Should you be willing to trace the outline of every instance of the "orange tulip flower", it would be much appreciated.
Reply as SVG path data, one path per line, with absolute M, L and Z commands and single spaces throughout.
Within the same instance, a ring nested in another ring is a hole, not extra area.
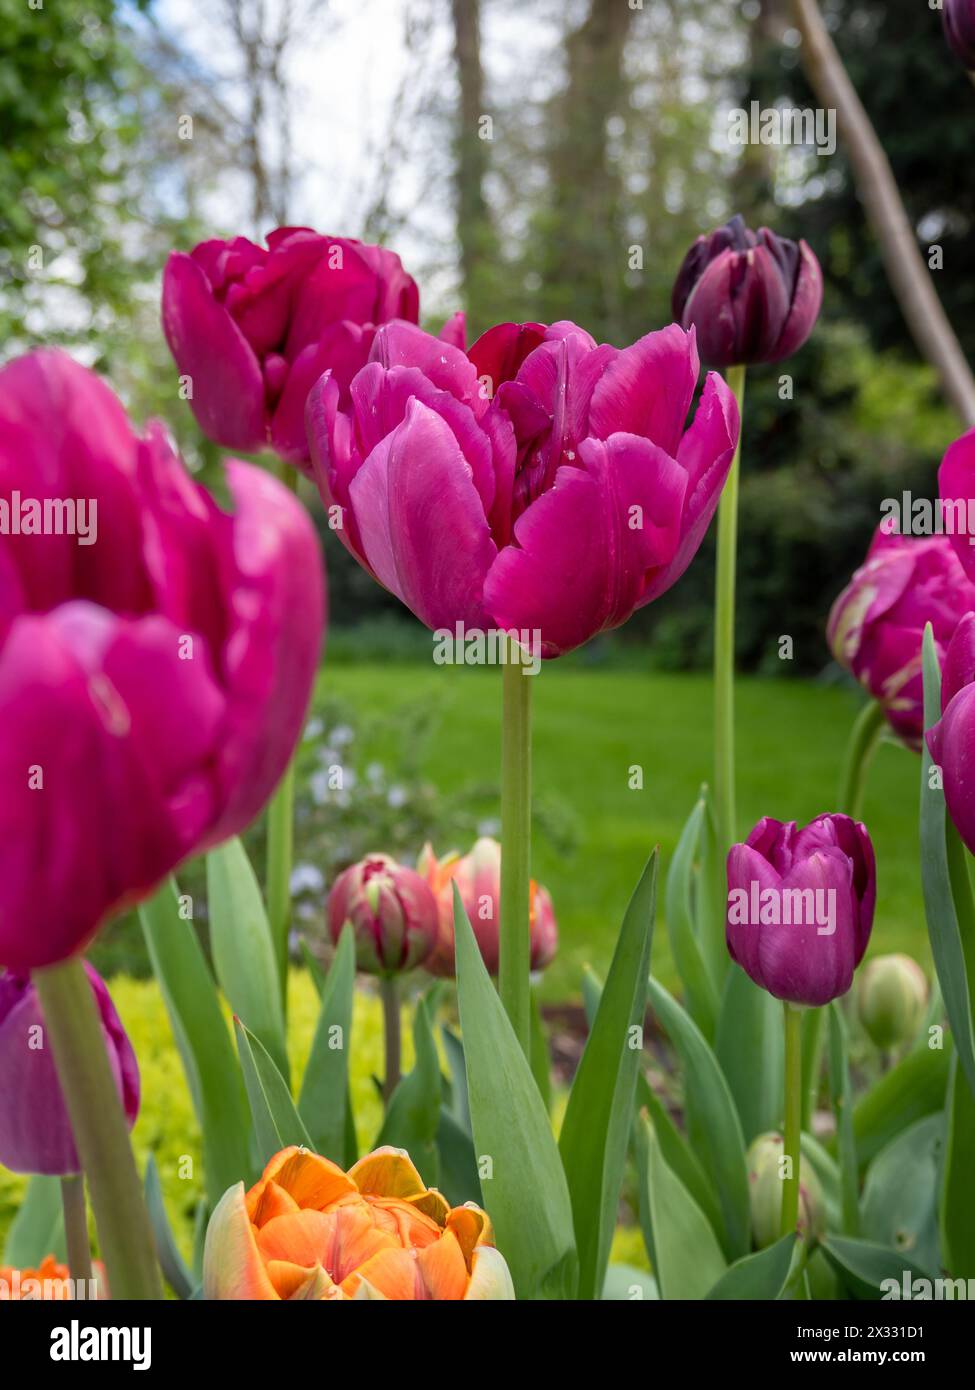
M 206 1239 L 203 1284 L 205 1298 L 218 1300 L 339 1299 L 448 1300 L 513 1299 L 515 1294 L 505 1260 L 491 1243 L 491 1227 L 486 1213 L 473 1204 L 451 1209 L 438 1190 L 427 1189 L 405 1151 L 385 1146 L 359 1160 L 347 1173 L 324 1157 L 293 1146 L 273 1156 L 258 1183 L 245 1194 L 243 1182 L 228 1190 L 213 1213 Z
M 0 1301 L 66 1300 L 72 1297 L 68 1266 L 56 1261 L 54 1255 L 46 1255 L 37 1269 L 14 1269 L 10 1267 L 0 1267 Z

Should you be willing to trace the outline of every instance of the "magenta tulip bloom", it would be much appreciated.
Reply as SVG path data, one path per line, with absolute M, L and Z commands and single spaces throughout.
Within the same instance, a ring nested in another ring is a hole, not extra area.
M 909 746 L 920 749 L 923 730 L 923 689 L 921 649 L 925 624 L 931 622 L 940 661 L 962 616 L 975 607 L 975 585 L 969 580 L 947 536 L 915 537 L 889 534 L 882 523 L 875 533 L 866 560 L 834 603 L 827 624 L 827 639 L 836 661 L 849 670 L 881 705 L 893 730 Z
M 80 1165 L 36 990 L 26 977 L 0 972 L 0 1164 L 18 1173 L 65 1175 L 79 1172 Z M 106 1050 L 129 1128 L 133 1127 L 139 1111 L 140 1081 L 135 1054 L 103 981 L 91 966 L 84 963 L 100 1017 Z
M 267 250 L 242 237 L 202 242 L 188 254 L 172 252 L 164 272 L 162 314 L 165 335 L 180 372 L 192 382 L 191 407 L 204 434 L 225 447 L 256 453 L 269 444 L 283 459 L 304 466 L 308 457 L 303 415 L 308 390 L 327 369 L 344 391 L 367 359 L 377 325 L 396 318 L 418 320 L 418 289 L 395 253 L 351 239 L 325 236 L 306 228 L 280 228 L 267 235 Z
M 633 611 L 660 595 L 682 575 L 703 539 L 731 463 L 740 425 L 734 396 L 719 376 L 709 374 L 692 424 L 685 428 L 700 369 L 693 336 L 675 326 L 650 334 L 623 351 L 600 344 L 572 323 L 497 326 L 465 353 L 405 323 L 380 328 L 367 366 L 354 378 L 346 407 L 340 382 L 326 372 L 308 398 L 308 429 L 316 480 L 344 543 L 369 572 L 431 629 L 501 629 L 538 634 L 542 656 L 555 657 L 626 621 Z
M 825 814 L 802 828 L 765 817 L 756 825 L 745 843 L 732 846 L 727 859 L 728 898 L 726 928 L 729 953 L 755 983 L 776 997 L 795 1004 L 821 1006 L 847 992 L 865 951 L 872 926 L 876 893 L 874 850 L 865 826 L 843 815 Z
M 309 518 L 290 490 L 261 470 L 236 461 L 226 467 L 234 511 L 228 515 L 189 477 L 159 425 L 137 437 L 117 399 L 98 378 L 61 353 L 42 350 L 16 360 L 0 371 L 0 651 L 0 964 L 22 972 L 58 961 L 82 949 L 105 917 L 145 895 L 187 855 L 207 848 L 243 829 L 262 807 L 287 765 L 300 731 L 318 659 L 324 616 L 324 585 L 319 547 Z
M 674 317 L 684 328 L 696 327 L 702 360 L 713 366 L 751 365 L 781 361 L 794 353 L 808 339 L 820 311 L 823 292 L 822 273 L 817 259 L 805 241 L 796 243 L 761 227 L 757 234 L 749 229 L 739 214 L 727 223 L 697 240 L 685 256 L 674 286 L 672 305 Z
M 943 0 L 942 18 L 945 35 L 949 45 L 955 54 L 969 71 L 975 71 L 975 0 Z
M 335 881 L 327 900 L 327 917 L 331 939 L 337 944 L 345 924 L 351 921 L 355 936 L 358 968 L 369 973 L 389 976 L 411 969 L 425 961 L 436 943 L 438 926 L 437 906 L 431 889 L 418 872 L 400 864 L 390 856 L 377 852 L 344 870 Z
M 927 744 L 936 763 L 941 767 L 943 787 L 948 811 L 964 843 L 975 854 L 975 613 L 969 613 L 958 625 L 942 664 L 942 718 L 927 732 Z

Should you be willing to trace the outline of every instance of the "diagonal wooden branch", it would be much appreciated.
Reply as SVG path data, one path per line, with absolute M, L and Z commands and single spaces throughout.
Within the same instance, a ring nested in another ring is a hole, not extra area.
M 905 209 L 886 154 L 824 22 L 816 0 L 793 0 L 794 19 L 803 39 L 801 54 L 806 75 L 820 103 L 836 110 L 839 127 L 852 164 L 857 189 L 878 242 L 892 288 L 920 353 L 936 368 L 944 393 L 967 427 L 975 426 L 975 379 L 935 289 Z

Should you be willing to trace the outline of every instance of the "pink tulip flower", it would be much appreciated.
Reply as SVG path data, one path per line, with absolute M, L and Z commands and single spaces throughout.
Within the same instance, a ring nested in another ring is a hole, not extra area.
M 667 590 L 683 574 L 703 539 L 731 464 L 739 427 L 737 404 L 722 378 L 709 374 L 693 422 L 685 427 L 700 372 L 694 336 L 673 325 L 622 350 L 599 344 L 575 324 L 500 324 L 465 352 L 408 324 L 394 322 L 377 331 L 368 363 L 353 379 L 346 404 L 341 380 L 326 372 L 309 395 L 307 419 L 314 474 L 338 535 L 365 568 L 431 629 L 499 629 L 537 634 L 541 656 L 555 657 L 626 621 L 633 612 Z
M 164 332 L 180 372 L 192 383 L 190 402 L 203 433 L 225 447 L 254 453 L 269 445 L 284 459 L 304 467 L 308 457 L 304 423 L 305 400 L 311 386 L 327 368 L 344 392 L 367 359 L 377 325 L 399 318 L 417 322 L 419 305 L 417 286 L 393 252 L 354 240 L 321 235 L 308 228 L 280 228 L 267 235 L 267 250 L 243 237 L 205 241 L 188 253 L 172 252 L 164 271 L 162 313 Z
M 324 617 L 324 583 L 319 547 L 309 518 L 290 490 L 261 470 L 234 460 L 226 468 L 234 510 L 228 515 L 189 477 L 159 425 L 135 435 L 118 400 L 98 378 L 59 352 L 39 351 L 17 359 L 0 371 L 0 962 L 23 973 L 81 950 L 105 918 L 149 893 L 180 861 L 242 830 L 261 809 L 287 765 L 301 728 L 318 660 Z M 76 524 L 84 512 L 87 535 Z

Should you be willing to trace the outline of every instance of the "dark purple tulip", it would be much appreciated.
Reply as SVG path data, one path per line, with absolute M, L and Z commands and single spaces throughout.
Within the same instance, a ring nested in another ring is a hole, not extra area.
M 969 71 L 975 70 L 975 0 L 944 0 L 942 15 L 945 34 L 949 45 L 957 56 Z
M 849 990 L 855 969 L 864 955 L 872 926 L 876 893 L 875 854 L 865 826 L 843 815 L 825 813 L 802 828 L 765 817 L 755 827 L 744 844 L 733 845 L 727 858 L 728 897 L 726 927 L 728 951 L 754 982 L 778 998 L 797 1004 L 821 1006 Z
M 818 317 L 823 295 L 822 273 L 817 259 L 805 241 L 795 242 L 778 236 L 764 227 L 753 233 L 739 214 L 708 235 L 699 237 L 685 257 L 674 286 L 672 302 L 674 318 L 686 329 L 695 326 L 700 356 L 711 366 L 751 365 L 779 361 L 791 355 L 806 341 Z
M 923 685 L 921 667 L 921 647 L 925 624 L 931 622 L 939 659 L 943 657 L 961 618 L 975 607 L 975 586 L 967 576 L 948 536 L 913 537 L 887 533 L 881 525 L 876 531 L 865 561 L 833 604 L 827 626 L 827 639 L 836 661 L 849 670 L 881 705 L 894 732 L 909 746 L 920 749 L 923 731 Z
M 14 1172 L 59 1175 L 78 1173 L 80 1166 L 36 990 L 27 978 L 13 973 L 0 974 L 0 1163 Z M 106 1049 L 129 1128 L 133 1126 L 139 1111 L 140 1079 L 135 1055 L 103 980 L 87 962 L 85 967 L 100 1016 Z
M 966 846 L 975 854 L 975 613 L 970 613 L 959 623 L 944 660 L 942 674 L 942 719 L 927 732 L 927 743 L 935 762 L 941 767 L 944 792 L 949 814 Z

